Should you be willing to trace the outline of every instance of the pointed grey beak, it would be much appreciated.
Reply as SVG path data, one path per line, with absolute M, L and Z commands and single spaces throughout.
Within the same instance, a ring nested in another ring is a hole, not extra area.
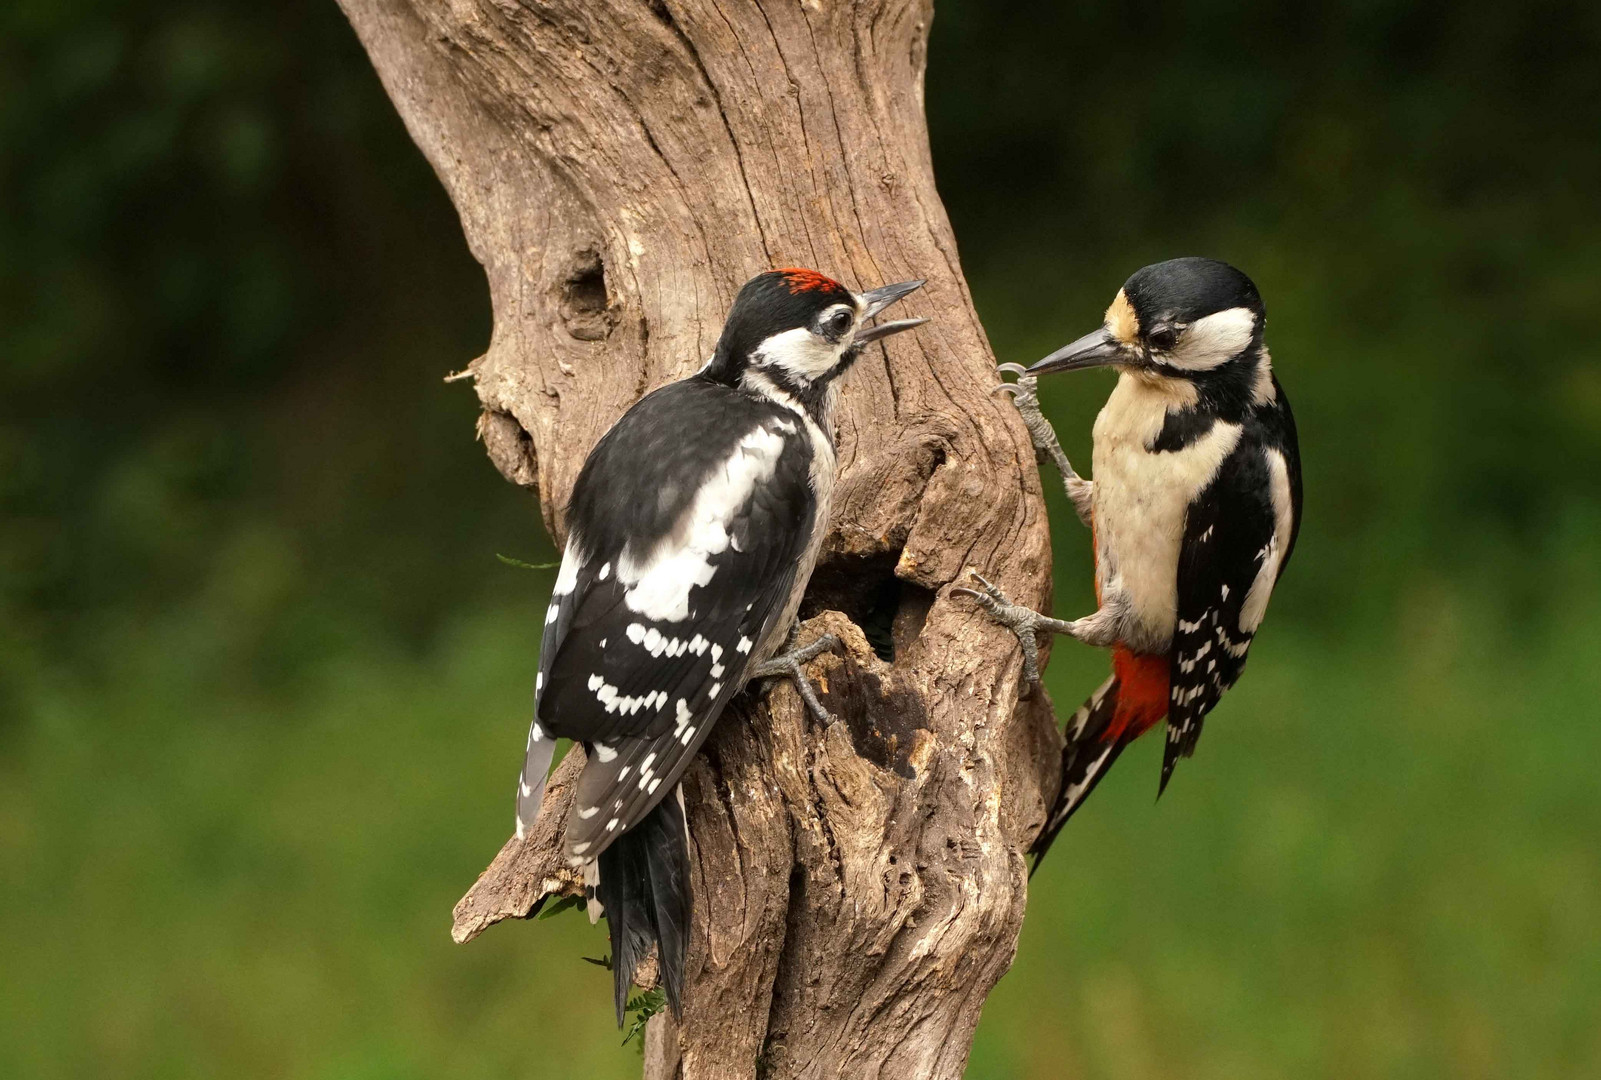
M 857 346 L 877 340 L 899 332 L 917 327 L 929 321 L 927 318 L 919 317 L 877 324 L 859 331 L 855 336 L 852 344 Z
M 887 285 L 858 295 L 865 306 L 863 319 L 871 318 L 895 302 L 924 285 L 925 281 L 921 279 Z M 902 331 L 914 328 L 927 322 L 927 318 L 911 318 L 879 324 L 861 329 L 854 335 L 853 346 L 860 346 Z
M 1053 352 L 1027 369 L 1029 375 L 1090 368 L 1117 363 L 1134 363 L 1137 359 L 1135 354 L 1110 334 L 1106 328 L 1102 327 Z
M 895 302 L 921 287 L 925 284 L 925 280 L 920 279 L 887 285 L 859 294 L 859 299 L 866 304 L 863 319 L 872 318 Z

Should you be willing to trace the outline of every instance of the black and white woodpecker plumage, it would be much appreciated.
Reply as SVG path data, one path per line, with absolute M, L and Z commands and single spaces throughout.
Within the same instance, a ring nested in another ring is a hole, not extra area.
M 1020 378 L 1008 386 L 1039 451 L 1055 461 L 1078 516 L 1093 530 L 1099 610 L 1079 620 L 1053 620 L 1014 604 L 981 577 L 978 590 L 964 590 L 1019 634 L 1028 679 L 1038 684 L 1036 632 L 1055 632 L 1112 650 L 1113 674 L 1072 717 L 1065 736 L 1063 789 L 1034 849 L 1040 856 L 1128 744 L 1167 716 L 1167 738 L 1158 794 L 1165 789 L 1179 758 L 1193 754 L 1206 716 L 1238 679 L 1274 588 L 1292 553 L 1301 520 L 1302 482 L 1295 421 L 1263 340 L 1265 309 L 1255 285 L 1225 262 L 1184 257 L 1145 267 L 1130 277 L 1107 310 L 1103 326 L 1028 367 L 1002 365 Z M 1093 481 L 1077 476 L 1038 407 L 1034 381 L 1039 374 L 1105 366 L 1116 368 L 1119 380 L 1094 425 Z
M 600 439 L 581 469 L 568 506 L 568 539 L 545 621 L 531 730 L 517 797 L 517 833 L 520 838 L 538 814 L 557 737 L 582 742 L 588 755 L 566 823 L 565 857 L 584 870 L 592 918 L 608 917 L 619 1025 L 636 966 L 657 944 L 661 980 L 675 1013 L 679 1009 L 690 908 L 686 821 L 678 781 L 730 699 L 753 677 L 792 675 L 813 711 L 822 712 L 798 666 L 832 642 L 776 657 L 789 635 L 827 527 L 836 466 L 832 416 L 840 379 L 867 344 L 920 324 L 923 318 L 867 325 L 877 313 L 923 284 L 913 280 L 857 294 L 815 271 L 792 269 L 762 273 L 738 292 L 713 356 L 697 374 L 645 395 Z

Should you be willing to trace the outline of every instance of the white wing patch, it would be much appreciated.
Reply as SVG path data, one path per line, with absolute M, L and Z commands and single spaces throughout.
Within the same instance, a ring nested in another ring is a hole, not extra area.
M 564 554 L 553 590 L 553 600 L 550 611 L 555 611 L 558 605 L 555 601 L 570 594 L 576 586 L 579 568 L 584 560 L 575 535 L 570 535 L 564 550 Z
M 678 526 L 654 550 L 639 556 L 626 548 L 617 562 L 617 575 L 626 588 L 624 600 L 628 609 L 653 621 L 676 622 L 689 618 L 689 595 L 692 588 L 709 584 L 716 571 L 710 560 L 730 547 L 728 527 L 749 499 L 755 487 L 771 477 L 785 444 L 782 434 L 760 425 L 742 439 L 726 461 L 706 479 Z
M 1270 490 L 1275 513 L 1275 532 L 1259 555 L 1261 565 L 1240 610 L 1239 628 L 1253 635 L 1263 619 L 1270 596 L 1277 579 L 1284 552 L 1288 547 L 1293 526 L 1293 509 L 1287 463 L 1281 451 L 1271 448 L 1265 452 L 1270 475 Z

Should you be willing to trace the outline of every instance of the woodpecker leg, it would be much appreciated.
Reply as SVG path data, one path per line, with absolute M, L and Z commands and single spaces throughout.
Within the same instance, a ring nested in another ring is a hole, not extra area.
M 1023 652 L 1023 675 L 1033 687 L 1041 685 L 1038 661 L 1038 633 L 1045 632 L 1067 635 L 1092 646 L 1109 647 L 1118 641 L 1124 609 L 1120 603 L 1109 603 L 1090 616 L 1070 621 L 1055 619 L 1011 602 L 1001 590 L 975 571 L 968 572 L 979 588 L 957 587 L 951 593 L 971 596 L 993 618 L 1010 629 L 1017 637 Z
M 1095 613 L 1072 621 L 1064 633 L 1083 643 L 1100 648 L 1109 648 L 1122 640 L 1122 631 L 1127 608 L 1121 594 L 1115 594 L 1109 599 L 1104 601 Z
M 824 634 L 804 647 L 790 649 L 753 667 L 749 678 L 753 680 L 758 678 L 787 677 L 793 681 L 799 694 L 813 716 L 821 723 L 830 723 L 833 719 L 821 703 L 810 681 L 801 667 L 818 656 L 839 646 L 840 640 L 833 634 Z M 792 628 L 790 638 L 792 642 L 796 632 Z
M 996 387 L 996 392 L 1009 393 L 1025 425 L 1041 462 L 1049 458 L 1062 477 L 1065 491 L 1081 521 L 1088 526 L 1091 521 L 1093 482 L 1079 476 L 1070 463 L 1052 427 L 1042 414 L 1037 395 L 1037 377 L 1028 375 L 1021 365 L 1007 363 L 998 366 L 997 372 L 1017 374 L 1016 383 L 1003 383 Z
M 1017 637 L 1023 653 L 1023 676 L 1032 687 L 1038 688 L 1040 684 L 1038 636 L 1040 632 L 1067 633 L 1070 624 L 1041 614 L 1027 607 L 1012 603 L 1001 590 L 975 571 L 970 570 L 969 575 L 980 588 L 956 587 L 951 593 L 971 596 L 994 619 L 1009 628 Z

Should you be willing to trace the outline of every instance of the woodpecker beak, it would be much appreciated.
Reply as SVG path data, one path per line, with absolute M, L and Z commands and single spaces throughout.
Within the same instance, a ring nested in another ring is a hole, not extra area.
M 1053 352 L 1027 369 L 1027 375 L 1091 368 L 1120 363 L 1136 363 L 1138 358 L 1134 352 L 1118 340 L 1104 327 L 1092 332 Z
M 860 294 L 859 299 L 865 304 L 864 319 L 873 317 L 895 302 L 926 284 L 924 280 L 920 279 L 887 285 Z
M 927 318 L 920 317 L 878 324 L 858 332 L 855 336 L 853 344 L 860 345 L 884 338 L 890 335 L 914 328 L 928 322 Z
M 864 306 L 863 320 L 871 318 L 892 304 L 924 285 L 925 281 L 920 279 L 887 285 L 859 294 L 859 298 Z M 862 345 L 923 324 L 929 320 L 925 318 L 914 318 L 884 323 L 858 330 L 854 338 L 853 345 Z

